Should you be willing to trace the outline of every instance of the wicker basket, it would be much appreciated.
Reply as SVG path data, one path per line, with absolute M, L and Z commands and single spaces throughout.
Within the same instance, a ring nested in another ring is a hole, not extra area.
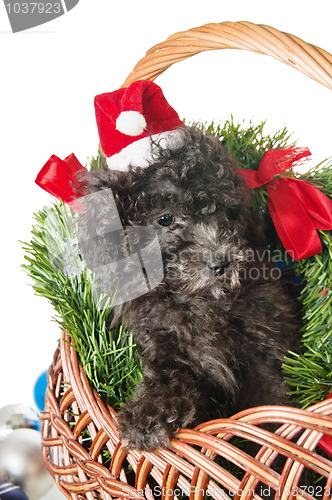
M 332 400 L 327 400 L 306 410 L 284 407 L 261 407 L 247 410 L 230 418 L 205 423 L 192 430 L 182 429 L 171 442 L 171 448 L 151 453 L 128 451 L 119 439 L 115 422 L 115 411 L 103 403 L 97 393 L 92 390 L 83 371 L 69 337 L 64 334 L 49 371 L 45 410 L 42 415 L 43 452 L 48 468 L 60 490 L 70 499 L 149 498 L 170 499 L 187 495 L 193 500 L 210 496 L 217 499 L 259 498 L 258 486 L 272 497 L 284 499 L 301 498 L 330 498 L 332 490 L 332 461 L 324 457 L 317 445 L 323 434 L 332 436 Z M 266 26 L 242 22 L 233 23 L 210 24 L 171 36 L 164 42 L 150 49 L 126 80 L 123 87 L 138 79 L 154 79 L 171 65 L 202 51 L 226 48 L 244 49 L 269 55 L 295 68 L 332 90 L 332 55 L 296 37 Z M 252 457 L 237 447 L 234 436 L 256 443 L 261 447 L 256 456 Z M 304 472 L 309 469 L 322 476 L 318 486 L 304 481 Z M 282 470 L 277 472 L 273 467 L 278 453 L 286 458 Z M 262 425 L 269 422 L 280 424 L 275 434 L 268 431 Z M 84 437 L 88 431 L 93 443 L 87 447 Z M 105 449 L 110 453 L 111 461 L 105 460 Z

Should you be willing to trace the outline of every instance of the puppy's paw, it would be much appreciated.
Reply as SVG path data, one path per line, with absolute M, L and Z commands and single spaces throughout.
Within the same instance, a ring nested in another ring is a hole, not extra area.
M 143 411 L 137 401 L 132 401 L 120 410 L 116 417 L 117 425 L 121 441 L 130 449 L 135 449 L 141 451 L 151 451 L 168 447 L 170 439 L 177 429 L 172 424 L 165 422 L 157 412 L 149 411 L 150 412 Z

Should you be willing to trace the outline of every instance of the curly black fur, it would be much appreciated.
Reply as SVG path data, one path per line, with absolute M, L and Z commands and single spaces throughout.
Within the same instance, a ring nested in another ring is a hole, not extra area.
M 164 278 L 161 284 L 144 295 L 115 307 L 113 324 L 124 318 L 136 341 L 143 364 L 143 378 L 133 399 L 127 402 L 118 414 L 117 423 L 121 437 L 131 449 L 149 450 L 168 446 L 170 437 L 180 428 L 194 425 L 206 419 L 211 395 L 224 399 L 234 399 L 237 410 L 263 404 L 288 404 L 287 389 L 281 370 L 281 360 L 288 350 L 296 348 L 299 328 L 296 308 L 279 280 L 271 279 L 271 264 L 260 260 L 264 247 L 264 233 L 248 208 L 250 193 L 236 172 L 236 164 L 231 155 L 224 152 L 218 139 L 207 135 L 193 127 L 184 127 L 177 132 L 182 139 L 175 148 L 160 149 L 147 169 L 131 166 L 127 172 L 103 170 L 89 173 L 84 180 L 89 193 L 98 192 L 102 195 L 95 204 L 84 211 L 80 221 L 82 240 L 101 234 L 110 223 L 107 190 L 111 188 L 123 227 L 152 226 L 157 231 L 164 265 Z M 98 264 L 106 262 L 114 248 L 96 237 L 95 242 L 84 254 L 87 263 L 95 270 L 102 289 L 106 289 L 109 278 Z M 164 227 L 160 223 L 165 215 L 172 224 Z M 251 269 L 255 278 L 249 277 Z

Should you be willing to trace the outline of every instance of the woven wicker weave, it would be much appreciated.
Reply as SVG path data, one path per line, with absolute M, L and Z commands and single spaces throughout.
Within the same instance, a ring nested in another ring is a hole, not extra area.
M 286 407 L 260 407 L 245 411 L 230 418 L 205 423 L 192 430 L 181 430 L 171 442 L 171 448 L 153 453 L 142 453 L 127 450 L 119 440 L 115 422 L 115 411 L 103 403 L 98 395 L 90 386 L 68 337 L 64 334 L 49 371 L 45 410 L 42 415 L 43 452 L 49 470 L 59 488 L 67 498 L 75 500 L 84 499 L 141 498 L 169 500 L 184 495 L 196 500 L 210 496 L 218 500 L 259 498 L 258 486 L 282 499 L 303 498 L 330 498 L 332 490 L 332 461 L 324 457 L 317 445 L 323 434 L 332 436 L 332 400 L 322 402 L 305 411 Z M 329 53 L 298 38 L 267 26 L 242 22 L 234 23 L 210 24 L 171 36 L 164 42 L 150 49 L 126 80 L 123 87 L 138 79 L 154 79 L 172 64 L 202 51 L 226 48 L 237 48 L 266 54 L 292 66 L 332 90 L 332 57 Z M 235 436 L 258 444 L 260 449 L 255 458 L 237 448 Z M 304 481 L 304 472 L 310 469 L 323 478 L 315 485 Z M 273 465 L 278 454 L 287 457 L 282 472 L 274 470 Z M 275 433 L 268 432 L 261 425 L 272 422 L 280 425 Z M 85 437 L 88 433 L 92 440 L 87 447 Z

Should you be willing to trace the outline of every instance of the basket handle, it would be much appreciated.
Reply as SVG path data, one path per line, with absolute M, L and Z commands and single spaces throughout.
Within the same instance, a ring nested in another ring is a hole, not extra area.
M 136 65 L 121 87 L 126 87 L 132 82 L 143 79 L 154 80 L 169 67 L 173 64 L 203 51 L 229 48 L 246 50 L 271 56 L 284 63 L 293 67 L 323 85 L 332 90 L 332 57 L 330 53 L 295 36 L 278 30 L 269 26 L 247 22 L 225 22 L 206 24 L 199 27 L 176 33 L 167 38 L 165 42 L 160 43 L 148 50 L 146 54 Z

